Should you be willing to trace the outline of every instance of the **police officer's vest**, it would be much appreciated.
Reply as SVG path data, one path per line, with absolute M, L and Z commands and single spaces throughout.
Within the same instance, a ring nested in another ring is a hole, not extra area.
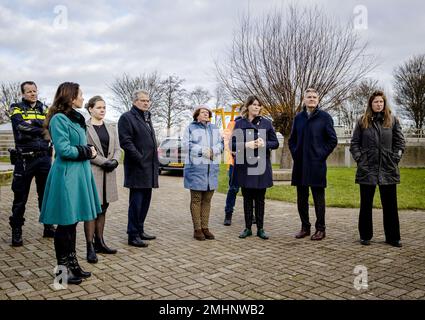
M 48 150 L 49 146 L 49 141 L 45 140 L 44 136 L 41 133 L 39 134 L 26 133 L 25 131 L 19 129 L 19 124 L 22 120 L 26 122 L 30 122 L 33 121 L 37 122 L 37 127 L 41 129 L 47 114 L 47 108 L 44 104 L 39 101 L 38 100 L 33 108 L 24 100 L 22 102 L 13 104 L 11 105 L 10 114 L 15 141 L 16 148 L 21 148 L 27 150 Z

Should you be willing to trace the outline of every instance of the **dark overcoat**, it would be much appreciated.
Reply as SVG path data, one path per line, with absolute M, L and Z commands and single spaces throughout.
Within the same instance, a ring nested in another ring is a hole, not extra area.
M 157 150 L 157 144 L 154 129 L 149 121 L 144 120 L 144 113 L 133 106 L 131 110 L 122 114 L 118 122 L 118 129 L 120 146 L 124 151 L 124 187 L 131 188 L 158 188 L 158 184 L 159 164 Z
M 350 146 L 350 151 L 354 159 L 357 163 L 357 168 L 355 182 L 359 184 L 374 185 L 387 185 L 400 183 L 400 175 L 398 165 L 405 148 L 405 141 L 399 121 L 394 117 L 392 117 L 392 125 L 388 128 L 384 128 L 381 121 L 376 121 L 372 120 L 372 125 L 367 128 L 363 128 L 360 119 L 356 124 Z
M 239 186 L 246 188 L 263 189 L 273 186 L 272 167 L 270 158 L 271 150 L 278 148 L 279 144 L 276 134 L 271 122 L 264 117 L 258 116 L 251 123 L 246 117 L 236 121 L 232 135 L 231 146 L 232 151 L 236 151 L 235 166 L 235 173 L 237 177 Z M 245 143 L 254 140 L 260 137 L 266 142 L 264 147 L 252 150 L 245 147 Z
M 295 116 L 291 133 L 288 141 L 289 147 L 293 160 L 292 181 L 292 185 L 299 186 L 326 187 L 327 183 L 326 177 L 327 171 L 326 160 L 337 145 L 337 137 L 334 129 L 332 117 L 326 112 L 317 107 L 309 117 L 305 107 L 304 110 Z

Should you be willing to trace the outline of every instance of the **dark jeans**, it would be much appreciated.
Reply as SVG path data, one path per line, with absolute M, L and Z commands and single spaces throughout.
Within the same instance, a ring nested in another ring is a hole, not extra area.
M 136 235 L 144 232 L 144 222 L 146 218 L 150 205 L 152 192 L 152 188 L 142 188 L 138 189 L 134 188 L 130 188 L 129 202 L 128 217 L 128 223 L 127 232 L 129 236 L 136 236 Z
M 51 159 L 48 155 L 44 157 L 23 159 L 18 160 L 15 165 L 13 175 L 12 190 L 14 194 L 14 198 L 12 208 L 12 214 L 9 219 L 11 227 L 20 227 L 24 224 L 25 220 L 24 216 L 26 204 L 28 199 L 31 184 L 34 177 L 35 177 L 36 186 L 38 197 L 38 204 L 39 210 L 41 210 L 46 182 L 51 165 Z
M 316 220 L 315 227 L 317 231 L 325 231 L 325 187 L 319 187 L 297 186 L 297 203 L 299 215 L 302 223 L 302 229 L 306 230 L 310 230 L 311 225 L 309 221 L 309 205 L 308 201 L 309 197 L 309 188 L 311 188 L 315 209 L 316 216 Z
M 232 212 L 233 213 L 236 200 L 237 194 L 239 191 L 239 187 L 236 175 L 234 173 L 234 166 L 230 165 L 228 174 L 229 176 L 229 188 L 227 194 L 226 200 L 225 211 L 226 216 L 232 216 Z
M 381 198 L 381 202 L 383 210 L 383 217 L 385 237 L 387 241 L 396 241 L 400 240 L 400 228 L 399 223 L 397 199 L 396 184 L 391 185 L 380 185 L 379 187 Z M 376 186 L 374 185 L 364 185 L 360 184 L 360 196 L 361 198 L 360 203 L 359 226 L 360 238 L 364 240 L 370 240 L 373 236 L 372 210 L 373 202 Z
M 254 207 L 255 205 L 255 214 L 257 229 L 263 229 L 264 221 L 265 201 L 265 197 L 266 189 L 254 189 L 246 188 L 242 187 L 242 191 L 244 208 L 244 213 L 246 228 L 251 229 Z

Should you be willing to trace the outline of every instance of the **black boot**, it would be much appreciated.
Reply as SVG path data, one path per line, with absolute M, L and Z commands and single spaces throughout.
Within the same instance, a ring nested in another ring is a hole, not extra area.
M 12 227 L 12 246 L 16 247 L 21 246 L 23 245 L 22 234 L 22 227 Z
M 105 243 L 103 237 L 100 238 L 96 237 L 95 236 L 95 240 L 94 244 L 95 250 L 97 253 L 110 254 L 115 254 L 118 252 L 116 251 L 118 250 L 109 248 Z
M 87 278 L 91 276 L 91 272 L 86 272 L 82 270 L 78 262 L 76 254 L 76 223 L 70 234 L 69 242 L 68 259 L 69 269 L 77 276 L 83 278 Z
M 72 272 L 75 275 L 82 278 L 87 278 L 91 276 L 91 273 L 83 270 L 82 269 L 79 264 L 77 258 L 75 250 L 74 252 L 71 252 L 68 256 L 68 260 L 69 268 Z
M 61 242 L 61 239 L 55 237 L 54 242 L 55 251 L 57 260 L 57 265 L 59 266 L 63 266 L 67 269 L 67 274 L 65 280 L 67 284 L 77 284 L 75 285 L 81 284 L 82 280 L 81 277 L 77 277 L 69 268 L 68 265 L 68 255 L 66 250 L 67 245 Z M 56 274 L 57 277 L 61 274 Z
M 90 263 L 97 263 L 98 261 L 93 243 L 94 242 L 87 242 L 87 261 Z
M 44 226 L 43 237 L 46 238 L 53 238 L 55 234 L 55 230 L 54 226 L 49 224 L 45 224 Z

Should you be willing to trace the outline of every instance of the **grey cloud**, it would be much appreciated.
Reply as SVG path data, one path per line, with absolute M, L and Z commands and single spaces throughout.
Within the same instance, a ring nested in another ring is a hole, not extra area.
M 190 88 L 199 85 L 207 87 L 212 91 L 215 85 L 214 59 L 221 57 L 231 43 L 233 30 L 236 26 L 240 15 L 249 11 L 253 15 L 258 15 L 272 8 L 284 7 L 289 1 L 259 0 L 243 1 L 170 0 L 148 1 L 60 1 L 68 10 L 69 25 L 66 30 L 55 29 L 53 23 L 55 16 L 54 9 L 59 1 L 3 1 L 0 5 L 0 81 L 32 79 L 38 81 L 43 95 L 51 99 L 58 84 L 63 81 L 77 81 L 83 86 L 86 98 L 98 93 L 108 96 L 107 84 L 124 72 L 135 74 L 157 70 L 164 75 L 175 74 L 186 79 L 186 86 Z M 314 1 L 303 0 L 303 4 L 312 5 L 317 4 L 327 12 L 346 22 L 353 18 L 353 10 L 356 5 L 365 4 L 368 10 L 368 29 L 359 33 L 370 45 L 370 50 L 379 57 L 382 65 L 370 75 L 378 78 L 390 89 L 392 69 L 413 54 L 425 51 L 423 43 L 425 26 L 422 16 L 425 4 L 418 0 L 404 2 L 395 0 L 355 1 L 318 0 Z

